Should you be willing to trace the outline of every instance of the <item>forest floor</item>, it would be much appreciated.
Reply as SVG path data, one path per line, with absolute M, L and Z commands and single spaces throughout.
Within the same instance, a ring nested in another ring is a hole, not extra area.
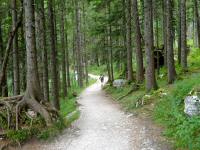
M 153 124 L 151 120 L 146 118 L 141 118 L 131 113 L 125 113 L 121 108 L 119 104 L 113 101 L 111 97 L 104 92 L 101 88 L 101 84 L 97 82 L 86 89 L 81 95 L 78 100 L 78 103 L 80 103 L 80 107 L 79 107 L 81 114 L 80 118 L 72 124 L 71 128 L 66 129 L 60 136 L 56 138 L 51 141 L 41 142 L 43 141 L 32 140 L 22 147 L 23 150 L 63 150 L 128 150 L 170 150 L 172 149 L 170 145 L 161 135 L 162 129 L 159 127 Z

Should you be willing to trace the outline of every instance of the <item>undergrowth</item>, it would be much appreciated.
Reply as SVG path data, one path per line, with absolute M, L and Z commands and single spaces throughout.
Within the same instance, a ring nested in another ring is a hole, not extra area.
M 192 150 L 199 150 L 200 148 L 200 117 L 196 116 L 192 117 L 189 117 L 184 114 L 184 99 L 194 86 L 196 86 L 200 84 L 200 74 L 194 74 L 185 79 L 178 81 L 176 81 L 174 85 L 170 86 L 170 90 L 169 88 L 167 96 L 164 97 L 158 100 L 156 106 L 154 110 L 154 117 L 155 121 L 165 126 L 166 128 L 164 135 L 165 135 L 171 138 L 175 141 L 176 141 L 176 146 L 180 148 L 186 148 Z
M 178 80 L 172 85 L 168 85 L 162 80 L 158 81 L 160 87 L 163 87 L 156 91 L 152 91 L 149 95 L 150 95 L 150 100 L 149 98 L 145 105 L 154 103 L 155 107 L 154 107 L 153 111 L 148 112 L 158 124 L 160 124 L 165 127 L 165 131 L 164 131 L 163 135 L 168 137 L 175 141 L 175 145 L 177 148 L 193 150 L 200 150 L 200 117 L 196 116 L 192 117 L 188 117 L 188 116 L 184 114 L 184 99 L 193 88 L 194 87 L 200 85 L 200 73 L 195 73 L 191 75 L 185 75 L 182 80 Z M 109 86 L 105 87 L 106 92 L 112 95 L 112 97 L 122 105 L 127 111 L 134 112 L 136 111 L 136 102 L 140 99 L 146 94 L 144 91 L 144 87 L 142 87 L 137 91 L 132 93 L 123 99 L 119 100 L 120 97 L 128 93 L 131 89 L 131 85 L 127 85 L 122 88 L 116 88 Z M 160 91 L 166 92 L 167 96 L 160 96 Z M 141 108 L 140 106 L 137 110 Z

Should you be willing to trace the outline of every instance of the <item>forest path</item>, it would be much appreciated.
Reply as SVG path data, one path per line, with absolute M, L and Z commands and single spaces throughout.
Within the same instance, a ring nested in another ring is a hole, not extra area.
M 160 129 L 151 125 L 148 121 L 143 121 L 137 117 L 130 114 L 126 114 L 120 109 L 119 105 L 114 102 L 105 92 L 101 90 L 101 84 L 98 80 L 96 83 L 86 89 L 81 95 L 78 100 L 80 104 L 80 108 L 81 114 L 80 118 L 74 122 L 71 128 L 65 130 L 63 134 L 58 137 L 51 142 L 45 142 L 31 141 L 25 145 L 22 149 L 25 150 L 166 150 L 170 149 L 169 147 L 160 136 Z M 99 78 L 96 76 L 90 75 L 95 78 Z

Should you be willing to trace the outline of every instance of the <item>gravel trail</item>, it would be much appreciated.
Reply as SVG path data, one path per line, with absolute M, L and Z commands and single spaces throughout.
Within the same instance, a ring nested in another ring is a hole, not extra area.
M 73 123 L 72 127 L 64 131 L 64 133 L 52 141 L 50 142 L 40 142 L 32 140 L 21 148 L 24 150 L 170 150 L 170 147 L 160 135 L 161 130 L 154 126 L 148 121 L 139 119 L 139 118 L 130 114 L 125 113 L 120 109 L 119 105 L 112 101 L 110 97 L 101 90 L 101 85 L 99 81 L 94 84 L 86 89 L 81 95 L 78 100 L 78 103 L 80 103 L 80 107 L 81 115 L 79 119 Z

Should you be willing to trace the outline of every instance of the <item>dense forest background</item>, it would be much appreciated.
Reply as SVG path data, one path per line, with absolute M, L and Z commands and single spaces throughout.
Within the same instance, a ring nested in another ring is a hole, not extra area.
M 196 0 L 85 0 L 9 0 L 1 0 L 0 6 L 0 91 L 2 111 L 9 110 L 8 119 L 0 119 L 0 121 L 8 123 L 2 128 L 12 128 L 19 129 L 20 124 L 24 124 L 24 120 L 20 118 L 19 114 L 24 106 L 28 106 L 43 117 L 47 126 L 51 125 L 59 116 L 58 110 L 64 106 L 63 101 L 77 95 L 77 90 L 89 84 L 89 73 L 99 74 L 104 74 L 108 76 L 108 83 L 112 86 L 114 79 L 126 79 L 130 85 L 135 84 L 145 93 L 152 94 L 153 91 L 164 87 L 170 88 L 170 84 L 175 84 L 189 77 L 189 81 L 184 81 L 184 89 L 180 90 L 182 94 L 175 103 L 171 104 L 167 103 L 167 108 L 175 107 L 168 115 L 166 110 L 158 110 L 157 118 L 175 117 L 178 123 L 168 125 L 172 127 L 178 126 L 181 131 L 185 131 L 170 136 L 177 138 L 184 134 L 190 134 L 183 141 L 180 141 L 181 144 L 192 138 L 185 146 L 192 144 L 197 147 L 200 146 L 200 136 L 196 128 L 199 124 L 199 118 L 193 119 L 195 125 L 191 132 L 193 134 L 185 132 L 187 126 L 179 126 L 185 121 L 186 124 L 191 121 L 183 115 L 181 117 L 177 114 L 183 106 L 183 98 L 192 88 L 200 83 L 198 74 L 200 66 L 200 23 L 199 8 L 200 2 Z M 165 116 L 161 116 L 162 112 L 166 112 Z M 193 73 L 197 74 L 194 78 Z

